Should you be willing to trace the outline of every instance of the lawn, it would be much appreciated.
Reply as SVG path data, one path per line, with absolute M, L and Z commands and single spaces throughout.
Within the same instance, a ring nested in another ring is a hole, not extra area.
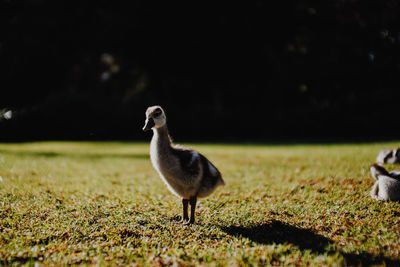
M 395 147 L 398 143 L 310 145 L 219 145 L 193 144 L 189 145 L 208 157 L 222 172 L 226 184 L 209 197 L 198 202 L 196 224 L 187 227 L 180 223 L 181 201 L 169 192 L 150 164 L 148 143 L 86 142 L 38 142 L 40 143 L 0 144 L 0 265 L 23 264 L 33 265 L 37 263 L 46 265 L 77 264 L 123 265 L 130 264 L 163 266 L 171 264 L 186 265 L 246 266 L 251 265 L 361 265 L 400 265 L 400 204 L 395 202 L 377 202 L 368 195 L 374 181 L 369 175 L 369 165 L 373 163 L 380 149 Z M 390 170 L 396 166 L 386 165 Z

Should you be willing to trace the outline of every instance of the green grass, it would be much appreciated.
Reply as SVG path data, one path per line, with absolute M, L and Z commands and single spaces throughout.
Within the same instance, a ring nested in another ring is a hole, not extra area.
M 395 202 L 377 202 L 368 196 L 374 180 L 369 176 L 369 165 L 373 163 L 380 148 L 396 147 L 397 143 L 320 145 L 191 145 L 210 159 L 220 169 L 227 184 L 209 197 L 199 201 L 197 209 L 197 225 L 185 226 L 179 223 L 181 212 L 181 201 L 169 192 L 152 167 L 149 158 L 149 143 L 114 143 L 44 142 L 42 143 L 0 144 L 0 265 L 21 264 L 106 264 L 163 265 L 167 264 L 244 266 L 253 265 L 368 265 L 373 264 L 400 265 L 400 204 Z

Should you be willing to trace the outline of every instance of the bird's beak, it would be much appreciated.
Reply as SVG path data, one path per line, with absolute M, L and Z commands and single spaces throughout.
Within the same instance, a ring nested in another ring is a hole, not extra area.
M 148 118 L 150 119 L 147 119 L 144 128 L 143 126 L 143 131 L 147 131 L 151 129 L 151 128 L 155 126 L 155 124 L 153 118 Z

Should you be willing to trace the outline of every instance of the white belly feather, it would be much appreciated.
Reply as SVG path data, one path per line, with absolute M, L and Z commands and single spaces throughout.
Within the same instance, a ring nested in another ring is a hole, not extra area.
M 158 151 L 157 140 L 152 140 L 150 148 L 150 153 L 152 164 L 170 191 L 179 197 L 185 198 L 187 199 L 196 194 L 199 188 L 202 172 L 201 172 L 194 177 L 185 177 L 185 173 L 181 169 L 180 163 L 178 158 L 171 154 L 163 154 Z M 194 161 L 199 156 L 197 152 L 194 152 L 191 160 Z

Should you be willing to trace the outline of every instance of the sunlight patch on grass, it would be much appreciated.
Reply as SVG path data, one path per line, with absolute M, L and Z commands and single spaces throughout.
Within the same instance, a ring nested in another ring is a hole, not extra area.
M 148 143 L 101 142 L 39 142 L 17 144 L 0 144 L 0 263 L 5 264 L 23 263 L 66 264 L 124 264 L 135 263 L 147 265 L 172 264 L 258 265 L 263 264 L 298 265 L 367 264 L 399 264 L 400 251 L 399 202 L 377 202 L 368 196 L 374 180 L 369 176 L 369 167 L 381 148 L 396 147 L 396 143 L 317 145 L 222 145 L 190 144 L 209 158 L 220 169 L 227 184 L 208 198 L 200 200 L 197 209 L 197 224 L 190 227 L 180 225 L 181 201 L 171 194 L 151 166 Z

